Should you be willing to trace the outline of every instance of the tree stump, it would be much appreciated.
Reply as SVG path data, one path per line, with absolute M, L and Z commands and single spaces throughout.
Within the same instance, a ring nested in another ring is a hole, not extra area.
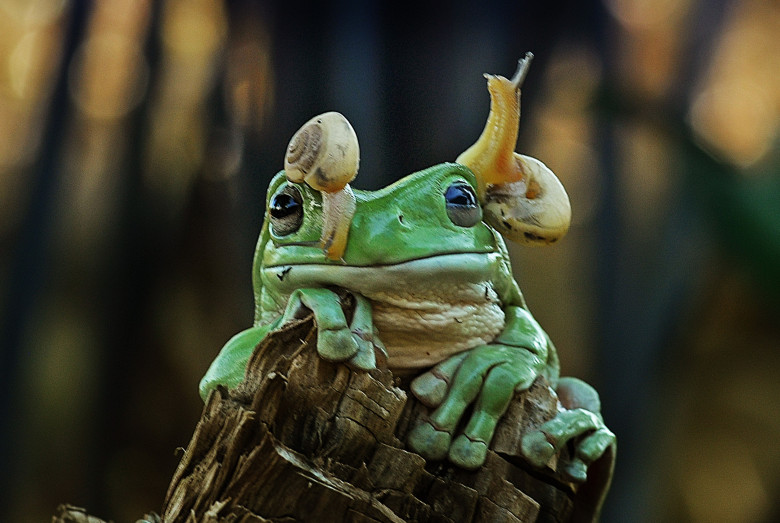
M 364 372 L 322 360 L 316 352 L 316 330 L 311 316 L 271 334 L 259 344 L 249 362 L 245 381 L 234 391 L 219 387 L 209 397 L 198 425 L 169 486 L 162 512 L 163 522 L 291 522 L 295 521 L 374 522 L 400 522 L 593 521 L 608 484 L 613 455 L 611 450 L 590 468 L 588 482 L 579 486 L 566 481 L 555 471 L 557 455 L 543 471 L 526 464 L 519 450 L 523 434 L 555 416 L 559 404 L 555 393 L 541 378 L 526 392 L 517 394 L 498 427 L 484 467 L 472 473 L 443 462 L 430 462 L 405 448 L 406 435 L 426 408 L 411 395 L 407 384 L 387 370 Z

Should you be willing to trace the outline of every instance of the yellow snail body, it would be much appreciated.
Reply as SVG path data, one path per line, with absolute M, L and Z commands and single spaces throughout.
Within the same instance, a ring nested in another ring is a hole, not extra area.
M 537 159 L 515 153 L 520 115 L 520 87 L 528 69 L 532 56 L 529 52 L 519 63 L 518 70 L 511 80 L 501 76 L 486 75 L 491 101 L 490 113 L 485 127 L 477 142 L 458 157 L 456 161 L 470 168 L 475 174 L 479 183 L 478 194 L 484 210 L 484 219 L 506 238 L 520 243 L 543 244 L 555 242 L 567 232 L 571 217 L 571 210 L 568 196 L 562 185 L 553 172 Z
M 287 149 L 284 166 L 287 179 L 296 183 L 305 183 L 322 194 L 324 220 L 320 244 L 328 258 L 336 260 L 341 258 L 346 248 L 349 231 L 355 210 L 355 197 L 349 185 L 357 174 L 359 163 L 359 145 L 355 131 L 345 117 L 337 112 L 328 112 L 314 117 L 306 123 L 293 135 Z

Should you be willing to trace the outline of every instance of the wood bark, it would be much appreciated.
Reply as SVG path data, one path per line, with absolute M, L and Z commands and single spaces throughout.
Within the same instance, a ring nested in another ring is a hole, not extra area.
M 405 449 L 406 434 L 428 410 L 411 395 L 405 382 L 386 370 L 363 372 L 322 360 L 316 353 L 316 330 L 310 318 L 289 326 L 263 340 L 249 361 L 245 382 L 233 391 L 219 388 L 210 395 L 201 419 L 168 490 L 163 509 L 162 521 L 257 521 L 436 522 L 563 521 L 591 519 L 597 501 L 578 494 L 577 486 L 567 482 L 555 470 L 557 456 L 544 471 L 531 468 L 520 455 L 520 440 L 525 432 L 552 418 L 558 410 L 555 392 L 541 378 L 527 391 L 517 395 L 497 429 L 486 464 L 477 472 L 468 472 L 444 462 L 428 463 L 420 456 Z
M 611 455 L 591 466 L 590 480 L 579 488 L 555 472 L 557 461 L 567 456 L 555 456 L 543 471 L 529 466 L 519 452 L 523 434 L 555 416 L 558 406 L 556 394 L 540 377 L 528 391 L 516 395 L 498 427 L 484 466 L 473 473 L 443 462 L 428 462 L 405 447 L 406 434 L 428 410 L 408 391 L 408 383 L 384 369 L 365 372 L 322 360 L 316 352 L 316 329 L 310 316 L 270 335 L 257 346 L 249 362 L 245 381 L 233 391 L 220 387 L 211 393 L 189 444 L 169 486 L 159 520 L 147 515 L 149 522 L 373 522 L 555 522 L 592 520 L 608 481 Z M 62 519 L 62 523 L 99 522 L 95 520 Z

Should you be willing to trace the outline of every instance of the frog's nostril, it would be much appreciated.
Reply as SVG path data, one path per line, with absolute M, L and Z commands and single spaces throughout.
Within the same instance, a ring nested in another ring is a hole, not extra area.
M 404 222 L 404 216 L 401 214 L 399 214 L 398 217 L 399 223 L 403 224 Z

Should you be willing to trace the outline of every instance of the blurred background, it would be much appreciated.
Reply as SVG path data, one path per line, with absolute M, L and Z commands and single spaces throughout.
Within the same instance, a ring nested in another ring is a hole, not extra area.
M 568 237 L 552 248 L 511 248 L 516 276 L 533 312 L 558 346 L 564 374 L 581 376 L 600 390 L 606 422 L 619 436 L 618 464 L 603 521 L 768 522 L 780 519 L 780 90 L 780 4 L 775 0 L 620 0 L 484 1 L 472 6 L 418 1 L 407 7 L 343 0 L 328 3 L 231 0 L 0 0 L 0 463 L 0 520 L 48 522 L 58 503 L 75 503 L 104 518 L 130 522 L 161 505 L 165 490 L 201 412 L 196 383 L 227 338 L 252 324 L 251 262 L 268 180 L 280 169 L 288 138 L 311 116 L 331 109 L 345 113 L 359 135 L 362 157 L 356 188 L 377 189 L 411 172 L 454 158 L 476 140 L 487 118 L 489 103 L 483 72 L 511 75 L 526 50 L 536 55 L 524 89 L 519 151 L 540 158 L 559 175 L 571 196 L 574 218 Z

